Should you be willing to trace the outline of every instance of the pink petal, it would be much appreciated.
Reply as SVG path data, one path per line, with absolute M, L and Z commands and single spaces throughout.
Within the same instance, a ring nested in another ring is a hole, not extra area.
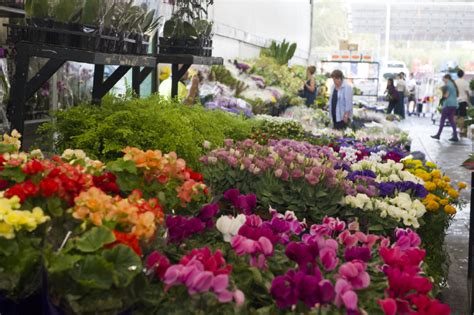
M 227 303 L 233 300 L 233 293 L 227 290 L 224 291 L 219 293 L 218 293 L 217 297 L 218 297 L 219 302 L 223 303 Z
M 236 290 L 234 293 L 234 297 L 236 304 L 238 307 L 243 305 L 245 301 L 245 297 L 244 293 L 240 290 Z
M 213 290 L 217 293 L 224 291 L 228 286 L 229 282 L 229 278 L 228 275 L 226 275 L 222 274 L 224 275 L 219 275 L 214 277 L 212 285 Z
M 381 307 L 385 315 L 396 315 L 397 313 L 397 304 L 395 300 L 390 298 L 386 298 L 388 299 L 380 300 L 379 299 L 378 303 Z
M 269 256 L 273 254 L 273 245 L 269 239 L 265 237 L 261 236 L 258 241 L 261 247 L 262 251 L 265 256 Z
M 348 291 L 342 295 L 342 299 L 346 308 L 349 310 L 356 310 L 357 308 L 358 299 L 357 295 L 354 291 L 350 290 L 352 291 Z

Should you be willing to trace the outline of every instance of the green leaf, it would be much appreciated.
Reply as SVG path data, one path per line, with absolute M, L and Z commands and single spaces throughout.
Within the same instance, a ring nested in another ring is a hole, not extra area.
M 124 245 L 117 245 L 113 249 L 105 250 L 102 254 L 106 261 L 114 265 L 114 284 L 118 287 L 128 287 L 133 280 L 141 271 L 142 267 L 141 260 L 132 249 Z
M 89 253 L 94 252 L 103 247 L 104 245 L 109 244 L 115 241 L 115 237 L 113 233 L 109 229 L 102 227 L 93 227 L 90 231 L 86 232 L 83 236 L 76 241 L 76 245 L 77 249 L 83 252 Z
M 58 273 L 72 269 L 74 269 L 74 265 L 83 257 L 79 255 L 65 255 L 61 253 L 53 253 L 51 256 L 49 261 L 48 272 L 52 274 L 57 273 Z
M 0 172 L 0 176 L 10 179 L 18 183 L 25 181 L 26 177 L 26 175 L 20 168 L 14 167 L 16 168 L 6 168 Z
M 174 35 L 177 25 L 176 21 L 172 19 L 169 20 L 164 23 L 163 36 L 166 38 L 170 38 Z
M 114 265 L 106 261 L 103 257 L 97 256 L 86 256 L 84 259 L 79 261 L 77 267 L 71 270 L 70 275 L 75 281 L 85 287 L 99 289 L 110 289 L 113 283 L 114 271 L 113 273 Z
M 125 171 L 132 174 L 137 174 L 137 170 L 135 162 L 131 160 L 126 161 L 122 159 L 118 159 L 118 160 L 108 163 L 107 168 L 112 172 L 123 172 Z
M 57 197 L 52 197 L 47 199 L 47 204 L 48 212 L 52 214 L 52 215 L 56 217 L 60 217 L 63 215 L 64 211 L 62 205 L 61 199 Z
M 19 248 L 17 241 L 15 239 L 11 240 L 1 237 L 0 238 L 0 253 L 5 256 L 10 256 L 18 254 Z

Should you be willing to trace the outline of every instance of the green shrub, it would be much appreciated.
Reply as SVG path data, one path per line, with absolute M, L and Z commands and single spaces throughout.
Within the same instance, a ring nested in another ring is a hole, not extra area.
M 220 146 L 226 138 L 244 139 L 250 136 L 252 128 L 257 122 L 220 111 L 209 111 L 199 106 L 189 107 L 173 101 L 163 99 L 157 96 L 153 96 L 147 99 L 139 99 L 127 100 L 108 97 L 104 100 L 102 106 L 82 105 L 67 110 L 54 113 L 55 122 L 47 123 L 40 127 L 41 139 L 39 145 L 46 151 L 58 153 L 68 148 L 84 149 L 89 156 L 105 161 L 110 161 L 122 156 L 121 150 L 128 146 L 137 147 L 144 150 L 151 149 L 158 149 L 164 152 L 175 151 L 178 155 L 186 160 L 191 167 L 199 169 L 198 158 L 204 154 L 203 142 L 207 140 L 214 146 Z

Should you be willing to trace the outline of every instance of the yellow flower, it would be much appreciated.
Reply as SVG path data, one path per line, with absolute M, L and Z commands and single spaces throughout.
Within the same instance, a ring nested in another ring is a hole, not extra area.
M 430 174 L 429 174 L 425 172 L 426 173 L 418 174 L 417 173 L 417 177 L 421 178 L 422 180 L 426 182 L 431 180 L 432 179 Z
M 433 201 L 429 201 L 426 206 L 426 209 L 430 211 L 435 211 L 439 209 L 439 204 L 437 202 Z
M 437 168 L 437 165 L 435 163 L 428 161 L 425 165 L 430 168 Z
M 453 206 L 449 205 L 446 205 L 444 209 L 444 211 L 448 214 L 456 214 L 456 210 Z
M 3 237 L 7 239 L 12 239 L 15 237 L 14 230 L 12 226 L 7 224 L 3 222 L 0 222 L 0 237 Z
M 440 204 L 444 206 L 448 205 L 449 204 L 449 200 L 447 199 L 442 199 L 441 201 L 440 199 Z
M 14 226 L 18 226 L 23 225 L 27 223 L 27 218 L 19 211 L 10 211 L 4 218 L 4 222 L 9 225 Z
M 49 220 L 50 220 L 50 218 L 49 216 L 45 216 L 43 211 L 41 208 L 37 207 L 32 210 L 32 215 L 33 217 L 36 221 L 39 224 L 43 223 Z
M 434 179 L 433 182 L 437 187 L 438 188 L 443 189 L 447 186 L 445 182 L 439 179 Z
M 431 182 L 425 182 L 425 187 L 428 191 L 432 191 L 436 189 L 437 185 L 435 183 Z
M 450 177 L 446 176 L 444 176 L 443 179 L 444 181 L 449 183 L 451 181 Z
M 449 196 L 455 199 L 457 199 L 459 196 L 459 192 L 454 189 L 449 189 L 448 192 Z
M 467 184 L 463 182 L 460 182 L 457 184 L 460 190 L 465 189 L 467 186 Z
M 441 174 L 440 170 L 434 170 L 431 172 L 431 176 L 434 178 L 441 178 Z

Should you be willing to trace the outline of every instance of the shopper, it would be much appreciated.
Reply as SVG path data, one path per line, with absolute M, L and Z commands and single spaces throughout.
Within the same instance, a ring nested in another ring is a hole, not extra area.
M 407 112 L 410 114 L 415 114 L 417 110 L 416 105 L 416 91 L 417 83 L 413 73 L 410 73 L 409 78 L 407 82 L 408 98 L 407 108 Z
M 341 70 L 334 70 L 331 75 L 332 80 L 333 78 L 334 87 L 329 100 L 329 110 L 333 124 L 334 129 L 342 130 L 348 127 L 352 117 L 353 107 L 353 88 L 344 80 L 344 76 Z
M 317 93 L 317 89 L 316 82 L 314 76 L 314 75 L 316 71 L 316 67 L 314 66 L 309 66 L 306 73 L 307 75 L 306 81 L 304 82 L 303 95 L 302 95 L 305 99 L 305 103 L 308 107 L 309 106 L 313 105 L 316 99 Z
M 455 142 L 459 141 L 457 135 L 456 125 L 455 120 L 455 114 L 458 107 L 458 103 L 457 98 L 459 93 L 458 89 L 450 74 L 446 74 L 443 78 L 445 85 L 443 88 L 442 111 L 440 122 L 440 126 L 437 134 L 430 137 L 439 140 L 440 136 L 444 127 L 446 119 L 448 119 L 450 123 L 453 130 L 453 136 L 448 140 Z
M 178 96 L 177 94 L 178 99 L 182 101 L 183 104 L 190 105 L 194 104 L 196 97 L 199 95 L 198 92 L 200 82 L 199 77 L 194 75 L 191 79 L 187 70 L 184 75 L 180 79 L 178 83 Z M 160 82 L 159 89 L 159 93 L 162 97 L 167 98 L 171 98 L 172 75 L 162 82 Z M 190 87 L 188 91 L 187 84 L 190 79 L 190 82 Z M 179 70 L 184 65 L 179 64 Z
M 456 73 L 458 74 L 458 78 L 455 82 L 458 89 L 459 93 L 458 101 L 459 105 L 457 112 L 458 121 L 457 121 L 460 128 L 460 132 L 462 136 L 467 134 L 467 130 L 464 125 L 465 120 L 467 116 L 467 111 L 469 103 L 470 94 L 470 90 L 468 82 L 464 78 L 464 70 L 460 70 Z
M 403 119 L 405 118 L 405 110 L 404 99 L 407 94 L 407 90 L 405 80 L 405 75 L 402 71 L 401 73 L 397 75 L 397 83 L 396 88 L 398 92 L 399 96 L 398 103 L 396 107 L 394 112 L 398 115 Z
M 399 96 L 398 92 L 395 87 L 394 82 L 395 81 L 391 78 L 387 80 L 387 86 L 386 93 L 389 103 L 387 111 L 387 114 L 391 114 L 395 109 L 399 101 Z

